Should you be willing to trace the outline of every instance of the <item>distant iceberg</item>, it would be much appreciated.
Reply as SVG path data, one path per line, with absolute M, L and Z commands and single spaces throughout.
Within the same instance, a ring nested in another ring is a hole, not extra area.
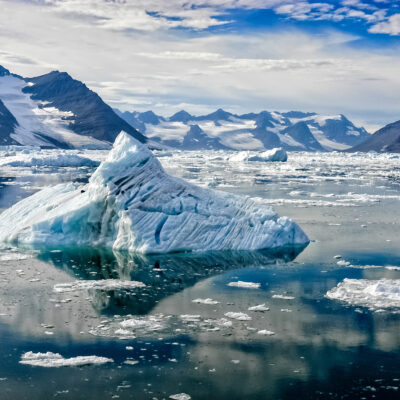
M 255 152 L 243 151 L 233 155 L 229 159 L 232 161 L 243 161 L 266 162 L 286 162 L 288 158 L 287 153 L 283 148 L 276 148 L 261 152 Z
M 182 251 L 234 250 L 255 250 L 307 244 L 309 240 L 303 231 L 287 217 L 280 217 L 269 207 L 257 204 L 253 200 L 227 193 L 200 188 L 167 174 L 157 159 L 147 147 L 122 131 L 117 138 L 110 153 L 93 174 L 86 186 L 70 183 L 47 188 L 21 201 L 0 215 L 0 241 L 19 244 L 74 245 L 103 246 L 145 253 L 162 253 Z

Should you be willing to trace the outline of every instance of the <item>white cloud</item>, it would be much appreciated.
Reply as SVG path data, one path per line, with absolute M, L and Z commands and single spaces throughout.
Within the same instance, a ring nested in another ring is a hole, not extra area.
M 369 30 L 372 33 L 376 33 L 394 35 L 400 35 L 400 14 L 395 14 L 391 16 L 390 16 L 387 21 L 384 21 L 372 26 Z

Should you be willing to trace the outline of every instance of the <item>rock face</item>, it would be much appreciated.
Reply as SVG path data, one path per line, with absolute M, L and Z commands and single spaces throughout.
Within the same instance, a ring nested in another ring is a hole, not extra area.
M 87 185 L 62 184 L 45 189 L 18 203 L 0 215 L 0 241 L 19 244 L 24 243 L 103 246 L 145 253 L 163 253 L 181 251 L 234 250 L 246 250 L 267 249 L 308 244 L 308 238 L 296 224 L 287 218 L 276 215 L 270 207 L 259 205 L 250 199 L 197 187 L 166 174 L 159 162 L 147 147 L 125 133 L 121 132 L 107 158 L 92 175 Z
M 391 152 L 400 153 L 400 121 L 397 121 L 386 126 L 382 128 L 375 133 L 366 141 L 358 145 L 349 150 L 355 152 L 357 151 L 364 152 L 372 151 L 381 152 Z
M 116 112 L 134 127 L 153 140 L 174 148 L 184 150 L 220 149 L 247 150 L 263 150 L 281 147 L 288 151 L 322 151 L 345 150 L 368 139 L 371 135 L 363 128 L 358 128 L 343 115 L 324 116 L 313 113 L 294 111 L 283 113 L 266 111 L 237 115 L 219 109 L 215 112 L 201 116 L 194 116 L 183 110 L 166 119 L 151 112 L 142 113 L 134 112 Z
M 122 129 L 140 142 L 145 142 L 146 138 L 127 122 L 121 118 L 95 93 L 89 89 L 81 82 L 74 79 L 65 72 L 54 71 L 48 74 L 33 78 L 22 78 L 1 67 L 0 72 L 0 144 L 14 144 L 64 148 L 110 148 L 116 137 Z

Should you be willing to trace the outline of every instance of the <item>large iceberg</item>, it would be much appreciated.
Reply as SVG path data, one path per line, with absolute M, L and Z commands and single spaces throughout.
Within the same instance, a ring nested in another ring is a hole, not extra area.
M 55 245 L 96 245 L 147 253 L 161 253 L 183 251 L 232 250 L 256 250 L 308 244 L 308 238 L 296 224 L 286 217 L 278 217 L 270 207 L 257 204 L 253 200 L 226 193 L 197 187 L 167 174 L 157 159 L 147 147 L 126 133 L 121 132 L 107 157 L 92 175 L 87 185 L 81 186 L 73 183 L 63 184 L 47 188 L 21 201 L 0 215 L 0 241 L 21 244 L 25 243 Z

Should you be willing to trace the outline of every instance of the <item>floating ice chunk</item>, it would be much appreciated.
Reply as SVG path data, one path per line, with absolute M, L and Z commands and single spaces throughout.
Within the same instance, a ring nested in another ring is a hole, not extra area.
M 342 266 L 350 266 L 350 262 L 343 260 L 341 260 L 337 262 L 337 265 Z
M 267 330 L 261 330 L 257 332 L 257 334 L 262 335 L 269 335 L 267 336 L 275 335 L 275 332 Z
M 236 282 L 232 282 L 228 283 L 228 286 L 233 287 L 247 288 L 252 289 L 256 289 L 260 288 L 261 284 L 260 283 L 246 282 L 242 281 L 238 281 Z
M 163 253 L 177 251 L 206 250 L 251 250 L 277 248 L 287 246 L 308 244 L 309 240 L 302 230 L 288 218 L 278 216 L 270 207 L 259 204 L 250 199 L 223 192 L 200 188 L 165 173 L 160 163 L 147 147 L 125 133 L 121 133 L 117 138 L 111 151 L 91 177 L 88 184 L 84 186 L 68 183 L 45 189 L 19 202 L 0 215 L 0 241 L 16 243 L 36 243 L 72 245 L 96 245 L 147 253 Z
M 68 283 L 62 283 L 54 285 L 53 290 L 58 293 L 69 292 L 88 289 L 106 290 L 129 289 L 141 288 L 146 286 L 144 283 L 136 281 L 125 281 L 110 279 L 104 280 L 80 280 Z
M 199 304 L 212 305 L 219 304 L 219 302 L 210 298 L 203 299 L 199 298 L 197 299 L 192 300 L 192 302 Z
M 224 314 L 224 315 L 229 318 L 234 319 L 241 321 L 248 321 L 252 319 L 248 314 L 240 312 L 228 312 Z
M 377 309 L 400 308 L 400 279 L 382 279 L 378 280 L 356 279 L 346 279 L 334 288 L 327 292 L 326 297 L 331 299 L 345 302 L 352 305 L 366 307 L 372 309 Z
M 249 311 L 255 311 L 260 312 L 269 311 L 269 307 L 267 307 L 266 308 L 265 303 L 262 304 L 254 306 L 248 308 Z
M 398 266 L 385 266 L 385 269 L 391 270 L 400 271 L 400 267 Z
M 191 398 L 191 396 L 187 394 L 183 393 L 179 393 L 179 394 L 170 395 L 169 398 L 175 400 L 190 400 Z
M 61 354 L 49 352 L 44 353 L 40 353 L 27 352 L 21 356 L 20 363 L 34 366 L 47 367 L 55 367 L 78 366 L 110 363 L 114 361 L 109 358 L 94 356 L 81 356 L 70 358 L 65 358 L 60 355 Z
M 296 298 L 292 296 L 291 296 L 276 294 L 272 296 L 272 298 L 281 299 L 288 300 L 292 300 Z

